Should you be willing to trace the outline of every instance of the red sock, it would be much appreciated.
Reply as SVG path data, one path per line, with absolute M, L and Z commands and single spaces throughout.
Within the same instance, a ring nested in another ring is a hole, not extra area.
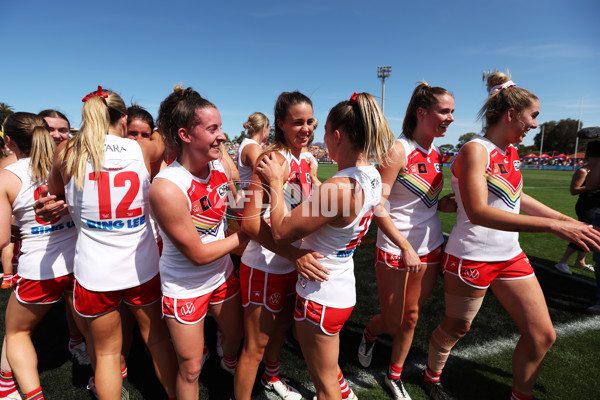
M 0 371 L 0 398 L 6 397 L 10 394 L 17 390 L 13 374 L 10 372 Z
M 81 335 L 71 335 L 69 341 L 69 348 L 72 349 L 77 346 L 83 342 L 83 336 Z
M 41 386 L 28 393 L 24 394 L 25 398 L 25 400 L 42 400 L 45 398 L 44 397 Z
M 437 373 L 433 371 L 427 366 L 425 371 L 424 374 L 424 379 L 430 382 L 440 382 L 441 372 Z
M 338 378 L 340 389 L 341 389 L 342 399 L 347 399 L 351 392 L 351 391 L 345 380 L 345 379 L 341 370 L 340 370 L 338 374 Z
M 1 285 L 3 289 L 7 289 L 11 287 L 12 285 L 12 280 L 13 276 L 12 274 L 8 275 L 4 274 L 6 275 L 3 276 L 2 285 Z
M 403 367 L 401 366 L 397 366 L 391 362 L 390 362 L 387 374 L 388 378 L 392 380 L 396 379 L 400 379 L 401 374 Z
M 367 327 L 365 327 L 363 334 L 365 338 L 369 343 L 373 343 L 375 341 L 376 337 L 376 336 L 373 335 L 369 329 L 368 325 Z
M 223 361 L 226 367 L 230 369 L 235 369 L 237 366 L 237 356 L 230 357 L 224 356 L 223 359 Z
M 273 382 L 279 380 L 280 380 L 279 364 L 279 360 L 275 361 L 270 361 L 265 359 L 265 369 L 262 378 L 268 382 Z
M 512 388 L 512 391 L 511 400 L 532 400 L 534 396 L 530 395 L 526 395 L 519 392 Z

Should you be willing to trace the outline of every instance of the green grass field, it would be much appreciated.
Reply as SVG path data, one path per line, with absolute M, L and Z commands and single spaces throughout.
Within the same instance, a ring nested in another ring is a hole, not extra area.
M 567 244 L 549 234 L 522 234 L 521 240 L 522 247 L 534 263 L 536 273 L 544 290 L 550 313 L 558 333 L 558 340 L 546 357 L 534 394 L 536 399 L 600 399 L 600 382 L 596 378 L 600 372 L 600 317 L 585 315 L 585 309 L 592 301 L 595 291 L 592 274 L 574 270 L 576 277 L 567 277 L 555 271 L 553 267 Z M 455 399 L 508 399 L 510 395 L 512 353 L 518 333 L 514 324 L 490 291 L 487 296 L 470 333 L 455 346 L 442 378 L 445 386 Z M 341 333 L 340 364 L 349 383 L 360 399 L 391 399 L 382 385 L 389 358 L 391 341 L 389 337 L 380 337 L 374 351 L 374 359 L 370 368 L 364 369 L 358 364 L 356 353 L 363 328 L 379 309 L 373 266 L 374 242 L 365 240 L 355 253 L 358 303 Z M 68 336 L 64 316 L 64 305 L 62 301 L 45 319 L 35 334 L 34 341 L 38 350 L 40 374 L 45 395 L 49 399 L 92 399 L 85 387 L 92 369 L 79 367 L 71 362 L 67 348 Z M 425 305 L 403 373 L 404 384 L 414 400 L 427 399 L 420 383 L 422 369 L 426 361 L 429 335 L 442 318 L 444 309 L 441 275 L 433 294 Z M 568 215 L 574 216 L 575 198 L 569 195 L 568 188 L 572 173 L 557 171 L 524 171 L 525 192 Z M 157 381 L 147 352 L 137 334 L 128 363 L 131 399 L 166 399 L 165 395 Z M 215 323 L 208 317 L 206 332 L 208 345 L 213 353 L 200 377 L 201 399 L 231 399 L 233 378 L 218 367 L 219 360 L 214 351 Z M 312 387 L 298 344 L 290 336 L 283 349 L 281 371 L 306 398 L 312 399 Z M 336 165 L 320 165 L 319 176 L 323 181 L 336 171 Z M 444 232 L 450 233 L 456 215 L 442 215 Z M 255 392 L 256 399 L 276 397 L 264 393 L 257 381 Z M 5 308 L 10 291 L 1 291 L 0 307 Z M 366 236 L 371 239 L 377 238 L 374 225 Z M 446 176 L 445 194 L 450 190 L 449 177 Z

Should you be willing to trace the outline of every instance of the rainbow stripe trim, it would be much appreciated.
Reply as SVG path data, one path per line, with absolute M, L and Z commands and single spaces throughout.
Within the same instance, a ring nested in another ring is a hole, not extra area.
M 415 195 L 429 208 L 430 208 L 436 205 L 438 201 L 438 197 L 443 187 L 443 179 L 439 183 L 436 187 L 432 187 L 430 183 L 422 178 L 417 174 L 410 174 L 405 172 L 401 172 L 396 179 L 399 182 Z
M 222 218 L 217 219 L 208 217 L 204 215 L 192 215 L 192 220 L 195 227 L 198 232 L 204 234 L 208 234 L 215 235 L 218 231 L 221 224 Z
M 488 172 L 486 175 L 488 190 L 502 200 L 510 209 L 514 209 L 521 196 L 522 190 L 522 185 L 523 181 L 522 176 L 516 188 L 514 186 L 500 175 L 493 175 Z
M 27 394 L 27 397 L 24 399 L 27 400 L 39 400 L 44 399 L 44 396 L 41 387 Z

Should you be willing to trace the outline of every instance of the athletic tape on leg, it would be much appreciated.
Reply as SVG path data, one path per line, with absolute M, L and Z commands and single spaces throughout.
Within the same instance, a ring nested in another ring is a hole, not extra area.
M 446 316 L 466 321 L 470 324 L 478 313 L 483 301 L 483 296 L 478 298 L 470 297 L 458 296 L 446 293 L 445 295 L 446 309 Z
M 451 336 L 438 326 L 431 335 L 429 348 L 428 361 L 428 366 L 434 373 L 441 373 L 442 370 L 449 356 L 452 347 L 457 343 L 458 339 Z

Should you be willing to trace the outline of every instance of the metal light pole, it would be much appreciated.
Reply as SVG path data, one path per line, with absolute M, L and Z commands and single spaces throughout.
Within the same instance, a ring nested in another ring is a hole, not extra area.
M 391 66 L 379 66 L 377 72 L 378 70 L 377 74 L 378 78 L 382 79 L 382 88 L 381 105 L 382 113 L 384 113 L 384 109 L 385 87 L 385 79 L 390 77 L 391 73 Z
M 543 152 L 543 148 L 544 132 L 545 125 L 542 125 L 541 132 L 541 138 L 540 151 L 540 155 L 538 163 L 538 169 L 542 169 L 542 158 L 541 156 Z
M 581 124 L 582 111 L 583 101 L 583 97 L 582 97 L 580 106 L 580 110 L 578 123 L 576 133 L 576 139 L 574 152 L 573 169 L 574 170 L 576 170 L 577 161 L 577 157 L 578 145 L 579 137 L 577 133 L 581 128 L 582 122 Z

